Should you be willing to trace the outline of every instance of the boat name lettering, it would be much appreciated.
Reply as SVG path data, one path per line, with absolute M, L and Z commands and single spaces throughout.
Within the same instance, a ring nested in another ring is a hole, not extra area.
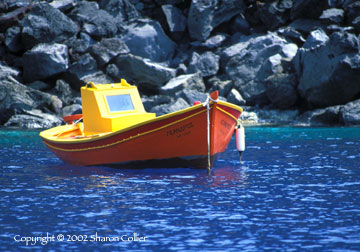
M 184 130 L 192 128 L 193 126 L 192 122 L 185 124 L 179 127 L 174 129 L 168 130 L 166 134 L 167 136 L 171 136 L 177 134 L 178 134 L 184 131 Z
M 229 130 L 231 129 L 231 125 L 225 121 L 223 120 L 221 120 L 221 125 L 222 125 Z

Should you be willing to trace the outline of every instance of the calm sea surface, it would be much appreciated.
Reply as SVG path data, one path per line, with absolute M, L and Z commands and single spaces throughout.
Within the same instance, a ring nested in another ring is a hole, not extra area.
M 247 149 L 243 155 L 243 163 L 240 164 L 233 137 L 227 150 L 216 163 L 210 175 L 205 170 L 187 169 L 161 169 L 123 170 L 104 167 L 76 167 L 65 164 L 53 155 L 42 143 L 37 131 L 22 131 L 0 130 L 0 251 L 187 251 L 360 251 L 360 128 L 302 128 L 280 127 L 252 127 L 246 129 Z

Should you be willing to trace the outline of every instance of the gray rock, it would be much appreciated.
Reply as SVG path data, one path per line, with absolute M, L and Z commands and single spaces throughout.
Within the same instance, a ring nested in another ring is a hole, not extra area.
M 163 104 L 167 104 L 171 102 L 172 100 L 172 98 L 166 95 L 154 95 L 150 97 L 142 96 L 141 97 L 144 107 L 146 111 L 150 111 L 153 107 Z
M 124 78 L 134 83 L 137 83 L 146 87 L 153 88 L 158 88 L 165 84 L 165 83 L 176 76 L 176 70 L 168 67 L 134 55 L 129 54 L 127 55 L 120 55 L 116 58 L 115 63 L 119 70 L 117 78 L 119 79 Z
M 194 52 L 193 52 L 190 63 L 187 69 L 187 73 L 193 73 L 200 72 L 200 73 L 202 77 L 206 77 L 214 75 L 218 72 L 219 68 L 219 61 L 220 57 L 217 55 L 211 52 L 206 52 L 200 55 L 198 53 Z
M 93 82 L 96 84 L 107 84 L 114 83 L 114 80 L 109 76 L 105 74 L 100 70 L 97 71 L 83 76 L 80 80 L 82 81 L 83 85 L 91 81 L 92 82 Z
M 348 103 L 342 107 L 340 111 L 341 113 L 341 118 L 344 124 L 347 125 L 360 125 L 360 99 L 353 101 Z
M 248 22 L 243 14 L 240 14 L 236 16 L 231 25 L 231 31 L 234 33 L 239 32 L 245 34 L 249 34 L 250 32 L 250 28 L 251 28 Z
M 223 34 L 219 34 L 212 37 L 211 37 L 204 42 L 202 42 L 196 41 L 191 43 L 192 46 L 197 47 L 203 48 L 206 49 L 214 49 L 220 47 L 222 43 L 226 40 L 227 36 Z
M 214 91 L 219 91 L 219 96 L 226 97 L 228 97 L 227 96 L 232 88 L 233 84 L 234 83 L 230 80 L 223 80 L 220 78 L 216 76 L 215 76 L 207 80 L 207 85 L 209 88 L 209 93 L 213 92 Z
M 192 39 L 202 41 L 206 40 L 209 36 L 212 30 L 221 24 L 228 21 L 233 17 L 243 12 L 245 8 L 244 0 L 224 0 L 220 1 L 216 0 L 211 0 L 207 1 L 203 0 L 192 0 L 187 20 L 188 24 L 189 34 Z
M 10 67 L 4 62 L 0 61 L 0 80 L 4 78 L 4 77 L 11 76 L 17 79 L 19 79 L 20 75 L 20 71 L 14 68 Z
M 98 71 L 97 68 L 97 64 L 95 59 L 88 53 L 83 55 L 79 61 L 74 63 L 71 65 L 66 73 L 65 78 L 68 83 L 72 86 L 74 90 L 79 90 L 81 86 L 85 84 L 85 83 L 82 79 L 86 76 L 93 74 Z
M 29 110 L 31 111 L 26 111 L 25 114 L 16 114 L 11 117 L 5 124 L 4 126 L 7 127 L 11 127 L 29 129 L 51 128 L 57 126 L 61 125 L 62 122 L 60 118 L 54 115 L 49 114 L 41 112 L 40 110 Z
M 310 0 L 294 0 L 293 2 L 293 6 L 291 10 L 291 16 L 292 20 L 303 18 L 317 19 L 322 13 L 323 10 L 328 8 L 329 7 L 328 2 L 328 0 L 316 0 L 318 1 Z
M 65 72 L 68 67 L 69 63 L 68 52 L 67 46 L 62 44 L 40 44 L 25 53 L 23 57 L 24 79 L 25 81 L 29 82 L 40 79 L 44 79 L 60 73 Z
M 22 44 L 21 37 L 21 32 L 20 27 L 15 26 L 8 28 L 5 34 L 4 44 L 5 44 L 9 51 L 13 53 L 18 53 L 25 49 L 24 48 Z
M 246 102 L 242 97 L 240 93 L 235 89 L 233 88 L 227 96 L 227 98 L 226 96 L 228 102 L 238 105 L 245 105 L 246 103 Z
M 55 86 L 50 92 L 52 94 L 56 95 L 62 102 L 65 106 L 71 104 L 73 100 L 73 92 L 69 84 L 63 80 L 61 79 L 60 79 L 56 81 L 56 85 Z
M 332 24 L 342 24 L 344 20 L 344 10 L 342 9 L 332 8 L 323 11 L 319 19 L 324 22 L 324 23 L 329 25 Z
M 344 104 L 356 98 L 360 93 L 360 85 L 357 83 L 360 78 L 360 67 L 359 44 L 358 38 L 354 34 L 334 32 L 330 37 L 327 43 L 318 47 L 311 49 L 301 49 L 296 57 L 296 61 L 298 76 L 300 76 L 298 90 L 301 95 L 307 102 L 310 106 L 319 107 L 326 107 L 340 104 Z
M 290 0 L 286 0 L 288 1 L 280 1 L 266 2 L 257 12 L 261 21 L 269 30 L 273 30 L 287 23 L 290 17 L 290 10 L 292 7 L 292 1 Z
M 51 87 L 50 85 L 45 82 L 41 81 L 37 80 L 39 81 L 35 81 L 27 84 L 27 86 L 36 90 L 43 91 L 49 90 Z
M 73 37 L 77 34 L 78 30 L 78 26 L 69 18 L 59 10 L 54 8 L 47 3 L 41 2 L 33 6 L 29 14 L 22 20 L 20 24 L 22 31 L 22 40 L 23 44 L 28 50 L 37 44 L 42 43 L 48 43 L 52 42 L 59 43 L 69 43 Z
M 318 109 L 314 111 L 311 111 L 309 115 L 308 114 L 308 118 L 310 125 L 314 126 L 323 125 L 339 125 L 343 123 L 341 123 L 340 110 L 341 106 L 332 106 L 324 109 Z
M 189 107 L 189 105 L 184 99 L 180 97 L 175 101 L 169 104 L 165 104 L 156 106 L 151 109 L 150 112 L 154 113 L 158 116 L 174 112 L 184 109 Z
M 326 34 L 322 29 L 313 30 L 307 38 L 304 45 L 303 46 L 304 49 L 308 49 L 315 48 L 322 45 L 326 44 L 328 42 L 329 38 Z
M 117 38 L 107 38 L 100 40 L 102 41 L 94 45 L 90 48 L 90 52 L 92 56 L 96 59 L 99 67 L 102 67 L 111 61 L 112 59 L 121 54 L 126 54 L 130 52 L 128 48 L 124 42 L 121 39 Z
M 138 20 L 126 26 L 125 30 L 122 34 L 122 38 L 130 50 L 132 54 L 145 58 L 149 59 L 154 62 L 161 62 L 169 60 L 173 56 L 175 49 L 176 44 L 166 36 L 166 35 L 158 22 L 150 20 L 146 20 Z
M 310 33 L 310 32 L 319 28 L 321 28 L 321 24 L 319 20 L 309 19 L 296 19 L 296 20 L 289 24 L 288 27 L 292 28 L 302 33 Z
M 186 89 L 201 91 L 201 92 L 205 91 L 205 85 L 201 76 L 199 73 L 194 73 L 196 74 L 192 74 L 182 75 L 172 79 L 165 85 L 160 88 L 160 92 L 164 94 L 171 95 L 172 95 L 181 90 Z
M 21 111 L 35 109 L 43 109 L 55 112 L 56 114 L 58 108 L 62 106 L 59 102 L 58 98 L 51 95 L 28 87 L 20 83 L 10 76 L 2 79 L 0 83 L 0 110 L 14 110 Z
M 69 53 L 78 53 L 82 54 L 87 53 L 92 45 L 96 43 L 96 41 L 91 38 L 87 33 L 81 32 L 80 34 L 80 38 L 75 40 L 69 44 L 69 48 L 70 47 Z
M 296 103 L 298 99 L 297 89 L 296 91 L 297 80 L 295 74 L 289 74 L 277 73 L 279 74 L 272 75 L 268 78 L 267 78 L 265 82 L 266 92 L 268 98 L 271 102 L 273 104 L 278 108 L 283 109 L 287 109 L 293 107 Z
M 177 93 L 176 96 L 176 97 L 180 97 L 184 99 L 188 104 L 193 105 L 195 101 L 205 102 L 206 98 L 207 100 L 208 95 L 205 94 L 205 93 L 197 91 L 198 90 L 187 89 L 183 89 L 183 90 Z
M 345 21 L 347 25 L 352 25 L 354 20 L 358 18 L 359 17 L 360 9 L 360 1 L 354 1 L 353 3 L 349 3 L 345 8 L 346 18 L 345 16 Z
M 240 93 L 245 100 L 250 104 L 265 104 L 269 103 L 264 84 L 265 79 L 274 74 L 283 71 L 283 67 L 281 63 L 283 59 L 291 60 L 297 50 L 297 45 L 286 42 L 284 39 L 273 33 L 268 33 L 270 34 L 255 37 L 253 36 L 248 36 L 248 41 L 242 42 L 237 49 L 239 52 L 228 61 L 225 68 L 225 72 L 230 79 L 234 81 L 234 86 Z
M 78 114 L 82 114 L 82 106 L 78 104 L 74 104 L 66 106 L 62 109 L 61 115 L 64 116 L 62 117 L 69 115 Z
M 280 28 L 277 32 L 281 35 L 288 40 L 292 41 L 293 42 L 298 45 L 302 45 L 305 41 L 305 40 L 300 32 L 291 27 L 286 27 L 284 28 Z
M 71 12 L 69 16 L 74 20 L 79 23 L 82 27 L 82 31 L 87 33 L 94 38 L 98 39 L 115 36 L 117 34 L 119 25 L 119 21 L 117 20 L 106 11 L 99 8 L 98 4 L 95 2 L 89 2 L 83 1 L 78 4 Z
M 170 32 L 174 34 L 176 38 L 181 39 L 182 35 L 186 28 L 186 19 L 185 17 L 179 9 L 172 5 L 168 4 L 166 5 L 162 5 L 162 10 L 165 15 Z
M 104 9 L 105 10 L 109 13 L 115 18 L 121 21 L 129 21 L 131 20 L 140 18 L 141 16 L 131 1 L 127 0 L 101 0 L 99 4 L 100 8 Z
M 59 10 L 63 12 L 67 12 L 69 11 L 76 6 L 76 0 L 53 0 L 53 1 L 49 3 L 52 7 Z

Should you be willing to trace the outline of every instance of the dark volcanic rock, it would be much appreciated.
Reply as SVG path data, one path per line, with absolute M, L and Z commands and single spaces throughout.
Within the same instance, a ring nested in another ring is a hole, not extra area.
M 189 73 L 193 73 L 200 72 L 200 73 L 202 77 L 206 77 L 214 75 L 218 72 L 219 68 L 219 61 L 220 57 L 215 54 L 211 52 L 206 52 L 200 55 L 198 53 L 194 52 L 192 55 L 190 63 L 187 69 L 188 74 Z
M 324 10 L 322 14 L 319 19 L 325 23 L 329 25 L 330 24 L 341 24 L 344 20 L 344 10 L 335 8 L 331 8 L 331 9 Z
M 165 114 L 166 114 L 180 110 L 189 107 L 189 105 L 184 99 L 180 97 L 175 101 L 169 104 L 165 104 L 156 106 L 152 108 L 151 108 L 150 112 L 154 113 L 158 116 Z
M 116 65 L 118 68 L 117 76 L 113 76 L 119 79 L 124 78 L 130 82 L 142 84 L 146 87 L 153 88 L 158 88 L 165 84 L 165 83 L 176 76 L 176 70 L 168 67 L 131 54 L 127 55 L 119 55 L 116 59 Z
M 170 80 L 167 84 L 160 88 L 161 93 L 169 95 L 172 95 L 179 91 L 186 89 L 189 90 L 195 90 L 203 92 L 205 91 L 205 85 L 201 76 L 200 73 L 197 73 L 193 74 L 181 75 L 177 77 Z
M 281 109 L 285 109 L 290 108 L 294 106 L 298 99 L 297 89 L 296 91 L 297 80 L 295 74 L 290 74 L 278 73 L 273 75 L 266 79 L 265 84 L 267 97 L 271 102 L 273 104 L 277 107 Z
M 175 38 L 180 39 L 182 36 L 186 28 L 186 19 L 179 9 L 172 5 L 162 5 L 162 11 L 164 12 L 170 32 L 172 33 Z
M 29 110 L 31 111 L 26 111 L 21 114 L 16 114 L 11 117 L 5 124 L 4 126 L 8 127 L 12 127 L 30 129 L 49 128 L 61 125 L 62 121 L 59 117 L 50 114 L 44 113 L 39 110 Z
M 341 108 L 341 116 L 342 120 L 345 125 L 360 125 L 360 99 L 353 101 L 348 103 Z
M 0 61 L 0 80 L 5 77 L 10 76 L 15 77 L 13 78 L 19 79 L 20 75 L 20 71 L 14 68 L 7 66 L 5 62 Z
M 60 44 L 40 44 L 25 53 L 23 57 L 24 79 L 27 83 L 35 80 L 44 79 L 59 73 L 65 72 L 68 67 L 69 63 L 68 53 L 66 45 Z
M 57 112 L 62 106 L 61 101 L 55 96 L 33 89 L 26 86 L 20 83 L 10 76 L 9 76 L 0 80 L 0 109 L 13 110 L 21 111 L 35 109 L 43 109 L 45 108 L 54 112 Z
M 221 24 L 228 21 L 233 17 L 242 12 L 245 8 L 243 0 L 221 0 L 223 1 L 215 0 L 192 0 L 191 5 L 188 16 L 188 24 L 189 34 L 192 39 L 202 41 L 206 40 L 209 36 L 212 30 Z
M 310 112 L 309 119 L 309 123 L 314 126 L 319 125 L 337 125 L 342 124 L 341 120 L 340 119 L 340 107 L 342 106 L 333 106 L 323 109 L 318 109 L 314 111 Z
M 147 58 L 155 62 L 161 62 L 169 60 L 174 54 L 176 44 L 172 40 L 167 37 L 159 23 L 155 21 L 142 19 L 132 23 L 125 27 L 125 30 L 122 34 L 122 38 L 130 50 L 132 54 L 145 58 Z
M 328 0 L 294 0 L 293 6 L 291 10 L 291 17 L 292 19 L 305 18 L 316 19 L 321 15 L 323 10 L 328 8 L 329 7 L 328 2 Z
M 234 104 L 239 105 L 245 105 L 246 103 L 246 102 L 242 97 L 240 93 L 235 89 L 234 88 L 232 89 L 231 90 L 227 96 L 227 101 Z
M 297 71 L 300 78 L 298 89 L 300 94 L 305 98 L 310 106 L 319 107 L 324 107 L 346 103 L 352 100 L 358 96 L 360 92 L 360 86 L 358 82 L 360 78 L 360 66 L 359 43 L 358 38 L 352 34 L 346 33 L 334 32 L 326 43 L 314 48 L 308 49 L 300 49 L 296 58 L 297 64 Z
M 15 27 L 11 27 L 6 31 L 5 36 L 4 43 L 10 52 L 15 53 L 17 53 L 23 50 L 24 50 L 24 48 L 21 39 L 21 32 L 20 27 L 14 26 Z
M 100 67 L 102 67 L 111 61 L 112 59 L 121 54 L 125 54 L 129 53 L 129 50 L 125 43 L 120 39 L 118 38 L 107 38 L 100 40 L 102 41 L 94 45 L 90 48 L 90 52 L 95 59 L 97 60 L 99 68 Z
M 133 4 L 128 0 L 101 0 L 99 4 L 100 8 L 104 9 L 109 13 L 115 18 L 121 21 L 127 21 L 139 18 L 140 16 L 139 12 L 138 12 Z
M 274 33 L 270 33 L 266 35 L 255 37 L 249 36 L 247 41 L 241 42 L 237 48 L 238 53 L 232 56 L 226 65 L 225 70 L 226 73 L 234 83 L 234 87 L 238 90 L 243 98 L 250 104 L 265 104 L 269 103 L 264 84 L 265 79 L 276 73 L 280 73 L 283 71 L 283 67 L 281 63 L 282 59 L 289 59 L 293 58 L 297 50 L 297 46 L 287 42 Z
M 293 4 L 291 0 L 282 1 L 276 0 L 278 1 L 269 2 L 265 3 L 258 11 L 259 17 L 262 22 L 268 29 L 273 30 L 287 23 L 290 17 L 290 8 L 291 10 Z
M 54 8 L 45 2 L 40 2 L 42 3 L 35 4 L 28 15 L 21 21 L 20 25 L 22 29 L 22 40 L 23 44 L 28 50 L 37 44 L 42 43 L 48 43 L 52 42 L 61 43 L 66 43 L 70 42 L 70 39 L 74 37 L 78 31 L 78 26 L 69 18 L 60 11 Z
M 96 39 L 100 39 L 106 37 L 112 37 L 116 35 L 118 31 L 119 25 L 119 21 L 117 20 L 106 11 L 99 8 L 98 4 L 95 2 L 88 2 L 84 1 L 79 3 L 75 9 L 74 8 L 70 14 L 71 18 L 76 21 L 82 26 L 82 30 L 90 35 Z
M 188 104 L 193 105 L 195 101 L 205 102 L 208 96 L 202 92 L 196 91 L 198 90 L 187 89 L 183 89 L 183 90 L 177 93 L 176 96 L 179 97 L 183 98 Z

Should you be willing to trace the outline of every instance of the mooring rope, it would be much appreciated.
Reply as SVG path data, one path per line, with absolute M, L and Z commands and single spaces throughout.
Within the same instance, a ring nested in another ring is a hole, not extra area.
M 206 100 L 203 104 L 203 108 L 204 107 L 206 106 L 207 110 L 207 145 L 208 167 L 209 172 L 211 168 L 211 161 L 210 142 L 210 101 L 211 101 L 215 103 L 219 100 L 216 100 L 212 99 L 210 95 L 209 95 Z

